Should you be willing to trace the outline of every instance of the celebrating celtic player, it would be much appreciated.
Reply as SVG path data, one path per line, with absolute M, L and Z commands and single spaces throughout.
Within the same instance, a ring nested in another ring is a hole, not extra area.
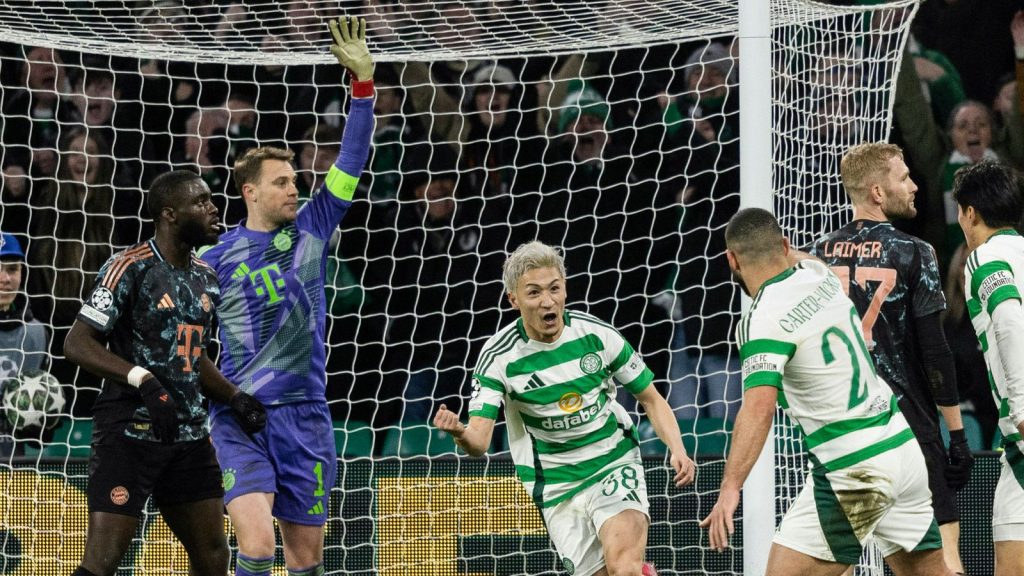
M 992 162 L 983 162 L 959 169 L 954 179 L 954 196 L 958 205 L 958 219 L 971 252 L 965 268 L 966 304 L 986 362 L 993 395 L 999 408 L 999 426 L 1003 436 L 1002 470 L 997 484 L 992 511 L 992 537 L 994 542 L 996 575 L 1024 574 L 1024 458 L 1022 436 L 1024 429 L 1024 309 L 1021 304 L 1021 294 L 1024 290 L 1024 240 L 1015 229 L 1022 216 L 1020 186 L 1010 169 Z
M 567 290 L 562 256 L 553 248 L 536 241 L 521 246 L 504 262 L 503 279 L 509 302 L 522 316 L 486 341 L 473 374 L 474 384 L 468 425 L 460 424 L 458 415 L 441 406 L 433 421 L 436 427 L 452 434 L 457 444 L 472 456 L 482 455 L 488 448 L 500 407 L 504 404 L 511 452 L 518 475 L 544 517 L 548 531 L 568 573 L 583 576 L 595 574 L 652 574 L 653 568 L 643 563 L 649 519 L 646 486 L 636 431 L 628 413 L 615 401 L 616 381 L 622 384 L 644 407 L 658 435 L 669 448 L 677 487 L 694 481 L 694 466 L 682 445 L 680 431 L 667 402 L 651 383 L 654 376 L 641 357 L 614 327 L 588 314 L 565 309 Z
M 211 403 L 212 437 L 224 475 L 225 502 L 239 541 L 235 576 L 269 576 L 275 560 L 275 518 L 282 534 L 286 567 L 290 575 L 317 576 L 323 573 L 324 528 L 337 468 L 332 421 L 326 399 L 325 345 L 326 315 L 325 276 L 330 238 L 351 205 L 358 180 L 367 159 L 373 127 L 374 65 L 365 41 L 365 21 L 342 18 L 329 23 L 334 42 L 330 50 L 351 75 L 351 105 L 338 155 L 319 192 L 300 208 L 291 151 L 272 147 L 253 148 L 234 164 L 234 180 L 247 208 L 247 219 L 201 256 L 217 271 L 222 294 L 218 315 L 222 348 L 219 365 L 226 376 L 267 406 L 267 426 L 261 433 L 252 436 L 229 417 L 227 405 Z
M 768 559 L 767 574 L 838 575 L 859 561 L 865 541 L 872 536 L 896 574 L 951 575 L 944 562 L 938 527 L 933 513 L 924 457 L 890 387 L 877 375 L 862 334 L 860 319 L 840 280 L 823 263 L 792 251 L 775 218 L 765 210 L 750 208 L 736 213 L 726 229 L 727 259 L 740 284 L 754 300 L 737 329 L 743 368 L 744 397 L 737 421 L 717 503 L 701 526 L 709 529 L 709 544 L 718 551 L 728 546 L 741 487 L 762 449 L 778 403 L 802 431 L 812 466 L 810 478 L 781 523 Z

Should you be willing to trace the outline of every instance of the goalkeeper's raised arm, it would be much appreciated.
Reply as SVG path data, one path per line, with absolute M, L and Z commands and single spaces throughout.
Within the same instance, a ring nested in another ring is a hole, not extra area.
M 328 22 L 332 38 L 331 51 L 341 65 L 347 69 L 351 78 L 350 85 L 352 100 L 342 140 L 340 153 L 325 182 L 325 187 L 343 200 L 351 201 L 359 177 L 367 161 L 373 132 L 374 62 L 368 50 L 365 38 L 366 26 L 365 19 L 340 18 Z

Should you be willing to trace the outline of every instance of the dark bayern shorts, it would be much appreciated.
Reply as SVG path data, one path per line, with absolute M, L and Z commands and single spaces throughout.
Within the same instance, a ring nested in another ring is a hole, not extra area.
M 932 504 L 935 512 L 936 522 L 940 525 L 960 521 L 956 503 L 956 492 L 948 486 L 945 477 L 945 468 L 948 458 L 944 445 L 938 442 L 919 442 L 925 461 L 928 472 L 929 486 L 932 493 Z
M 139 517 L 148 498 L 151 494 L 157 508 L 223 497 L 220 470 L 210 438 L 167 445 L 161 443 L 139 440 L 115 433 L 97 435 L 93 442 L 89 468 L 88 503 L 90 512 L 106 512 Z

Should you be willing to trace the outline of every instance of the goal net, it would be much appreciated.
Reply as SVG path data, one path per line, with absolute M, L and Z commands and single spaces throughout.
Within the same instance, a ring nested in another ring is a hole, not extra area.
M 501 417 L 487 458 L 458 457 L 451 440 L 428 423 L 441 403 L 466 415 L 470 372 L 486 339 L 517 316 L 504 299 L 500 264 L 519 243 L 537 238 L 564 248 L 570 309 L 588 312 L 615 326 L 645 357 L 679 421 L 686 446 L 700 464 L 695 487 L 672 488 L 663 446 L 628 393 L 618 398 L 634 415 L 645 463 L 652 518 L 647 555 L 664 574 L 742 574 L 744 556 L 739 532 L 727 553 L 712 552 L 698 523 L 714 502 L 741 393 L 733 335 L 741 304 L 724 256 L 724 227 L 739 205 L 739 13 L 733 0 L 451 1 L 320 0 L 195 3 L 182 0 L 53 2 L 0 0 L 0 80 L 3 180 L 0 229 L 17 237 L 27 257 L 22 287 L 35 317 L 50 333 L 48 370 L 64 384 L 67 417 L 45 435 L 5 428 L 0 446 L 0 522 L 4 573 L 67 574 L 78 564 L 84 544 L 90 408 L 101 383 L 63 359 L 63 340 L 100 265 L 113 253 L 152 234 L 142 195 L 155 175 L 175 167 L 197 169 L 212 188 L 225 223 L 237 226 L 246 211 L 233 187 L 231 163 L 252 146 L 275 145 L 294 149 L 301 197 L 316 191 L 336 154 L 348 107 L 342 73 L 327 49 L 326 18 L 345 14 L 366 16 L 377 89 L 373 151 L 354 203 L 332 243 L 328 266 L 328 390 L 339 457 L 337 486 L 331 495 L 325 562 L 328 573 L 437 574 L 555 574 L 565 570 L 528 495 L 516 483 Z M 895 77 L 915 1 L 854 8 L 797 0 L 771 0 L 771 52 L 772 180 L 761 185 L 795 246 L 805 244 L 849 219 L 837 161 L 851 143 L 888 137 Z M 184 553 L 151 507 L 123 564 L 125 573 L 188 573 Z M 802 486 L 806 465 L 798 432 L 780 419 L 777 428 L 776 521 Z M 0 351 L 14 363 L 0 366 L 16 374 L 17 351 L 33 344 L 27 336 Z M 876 559 L 860 570 L 880 574 Z M 280 550 L 274 573 L 285 570 Z

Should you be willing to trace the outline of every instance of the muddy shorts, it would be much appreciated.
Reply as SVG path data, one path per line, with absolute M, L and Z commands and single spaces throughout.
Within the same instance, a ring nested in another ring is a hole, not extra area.
M 931 503 L 927 468 L 918 444 L 912 441 L 852 466 L 831 472 L 819 467 L 813 469 L 798 497 L 786 514 L 774 539 L 775 543 L 819 559 L 853 565 L 857 563 L 868 540 L 873 537 L 884 557 L 900 551 L 917 551 L 941 548 L 941 539 Z

